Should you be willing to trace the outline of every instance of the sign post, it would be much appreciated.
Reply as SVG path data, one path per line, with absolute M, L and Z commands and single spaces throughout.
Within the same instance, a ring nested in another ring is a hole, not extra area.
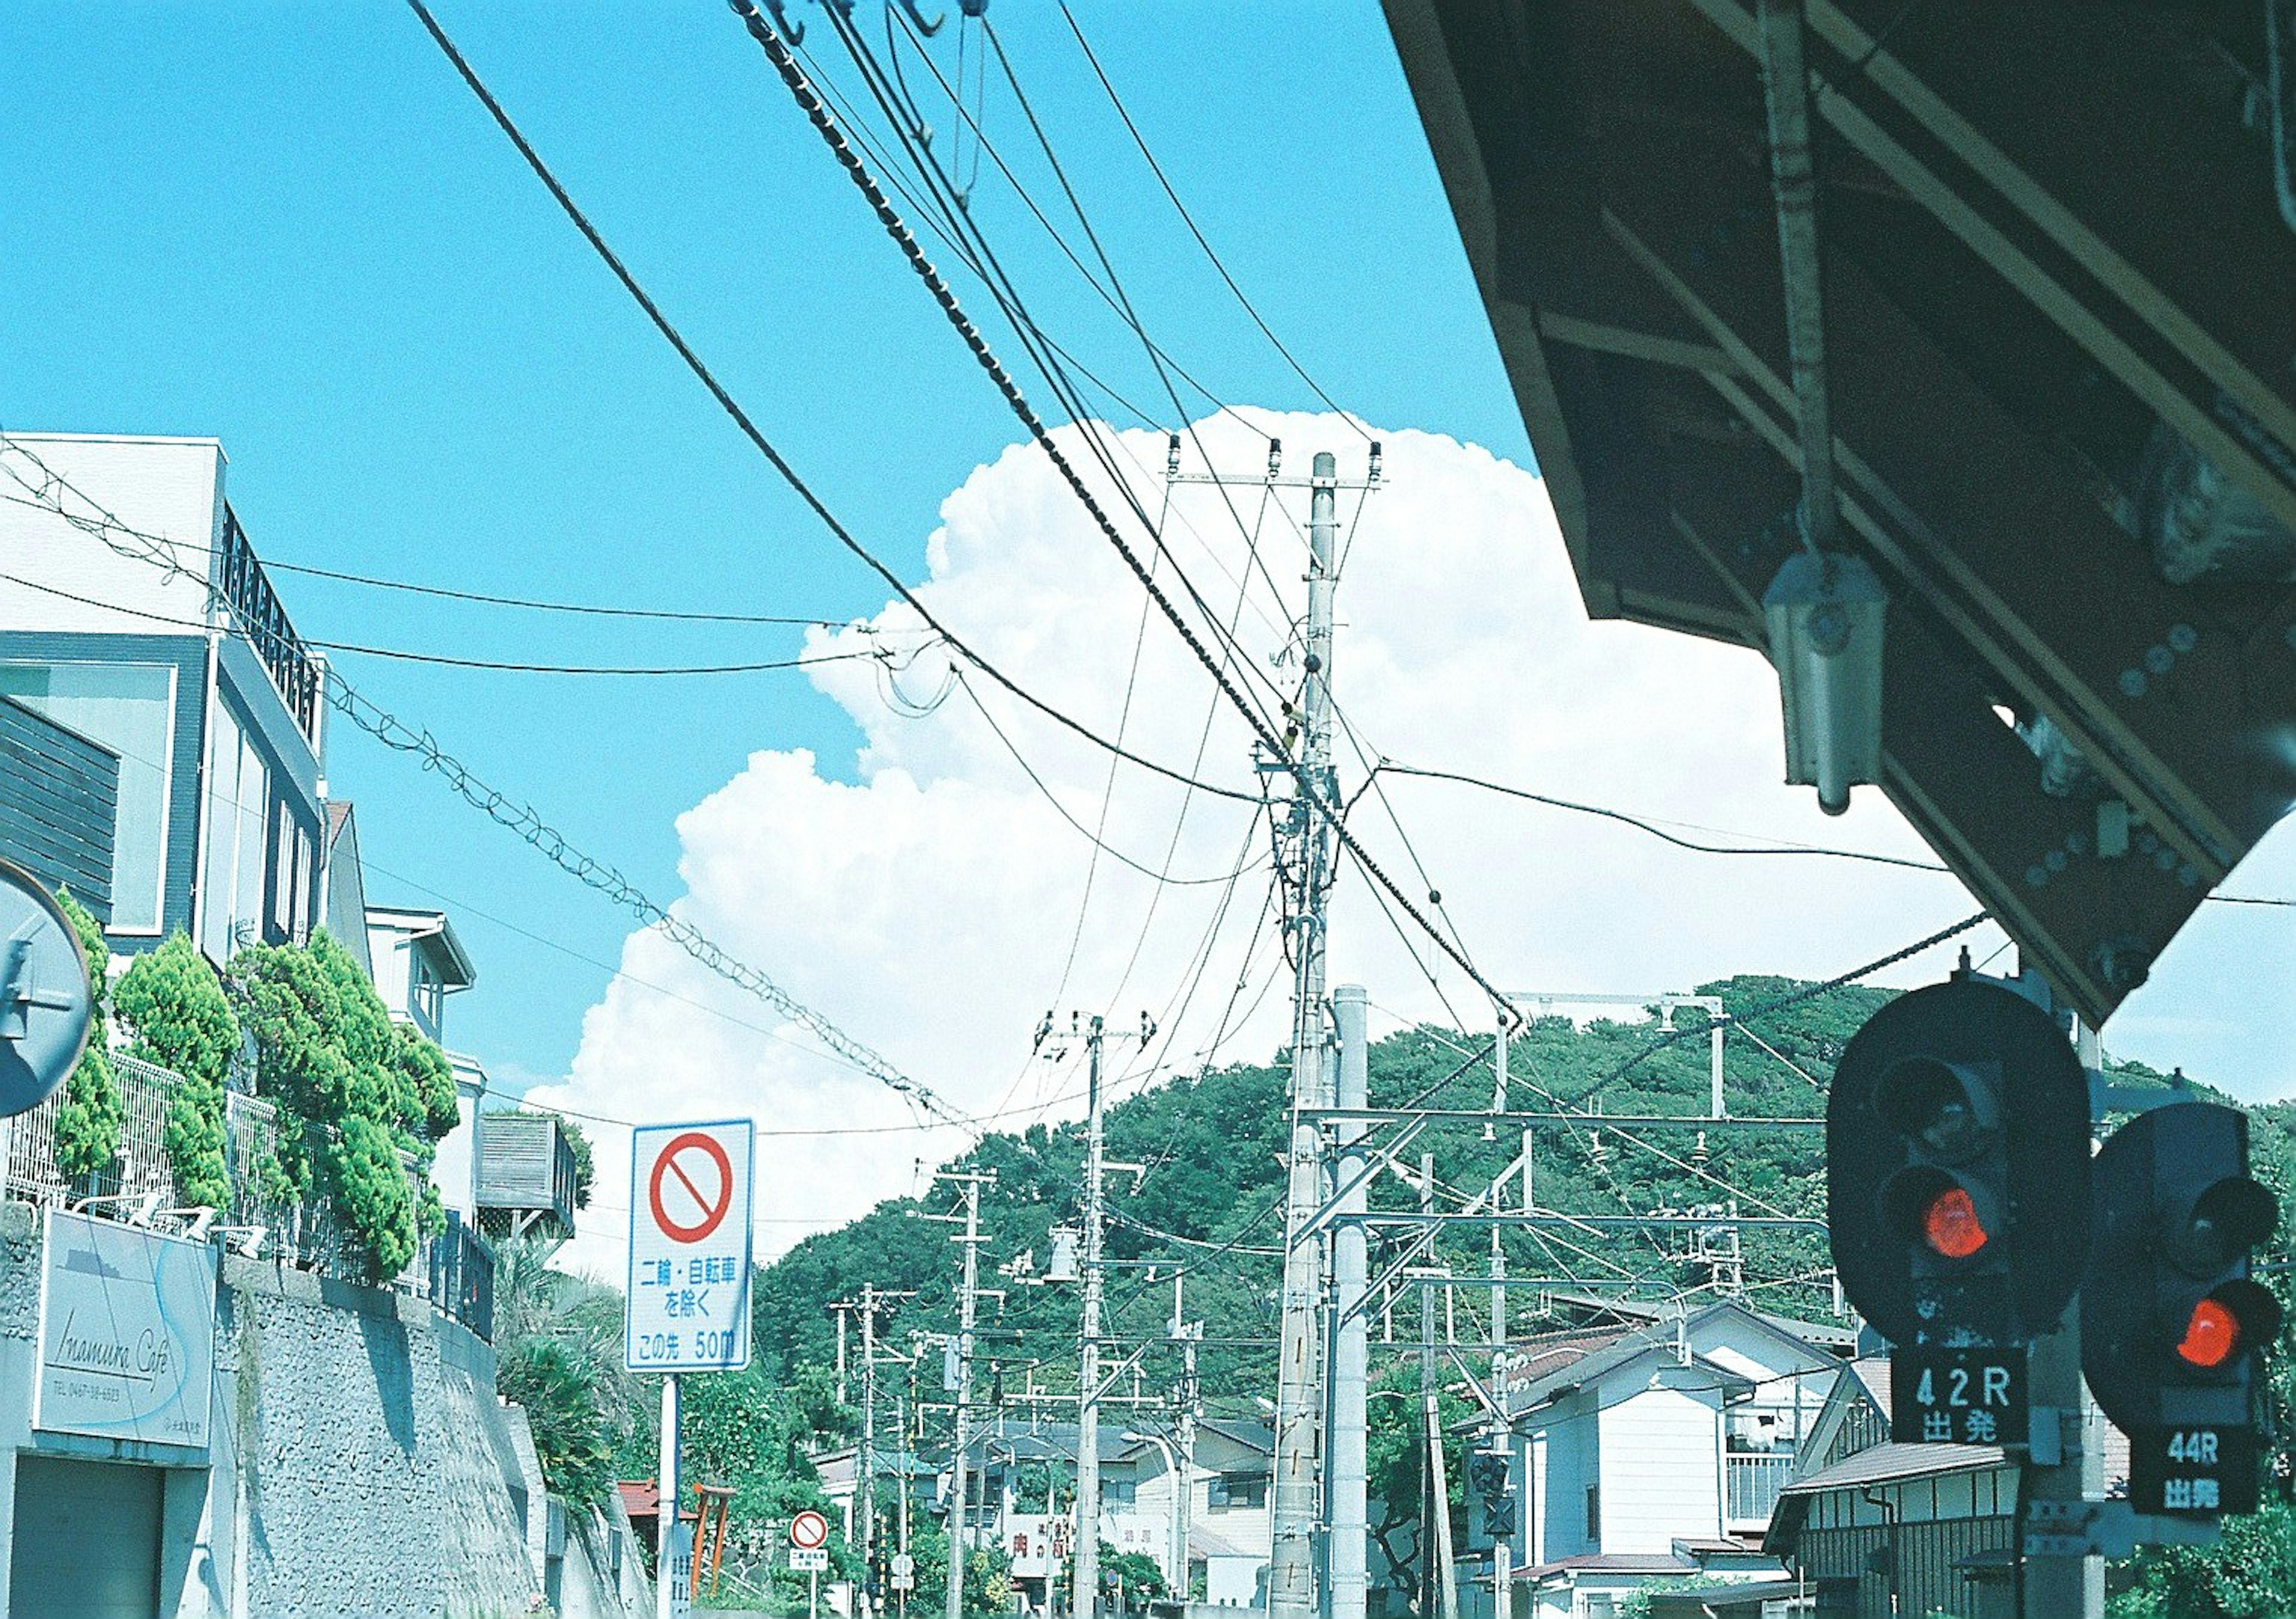
M 818 1511 L 806 1509 L 794 1515 L 788 1532 L 791 1569 L 808 1573 L 809 1619 L 819 1619 L 818 1596 L 820 1574 L 828 1567 L 827 1541 L 829 1531 L 828 1520 Z
M 752 1124 L 743 1119 L 693 1124 L 642 1126 L 634 1132 L 625 1361 L 627 1370 L 663 1374 L 658 1514 L 657 1619 L 673 1619 L 690 1601 L 690 1571 L 681 1577 L 673 1554 L 679 1539 L 679 1379 L 682 1373 L 744 1370 L 750 1362 L 750 1288 L 751 1254 Z

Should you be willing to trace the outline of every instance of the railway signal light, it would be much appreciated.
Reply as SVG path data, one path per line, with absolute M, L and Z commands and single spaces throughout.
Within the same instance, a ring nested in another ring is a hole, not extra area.
M 2072 1299 L 2087 1260 L 2089 1159 L 2087 1083 L 2069 1042 L 2048 1014 L 2015 992 L 1972 977 L 1909 993 L 1882 1010 L 1853 1037 L 1838 1067 L 1827 1111 L 1829 1223 L 1836 1269 L 1849 1300 L 1883 1335 L 1900 1346 L 2016 1346 L 2056 1323 Z
M 1513 1492 L 1508 1461 L 1505 1455 L 1488 1451 L 1471 1452 L 1467 1460 L 1469 1489 L 1481 1500 L 1485 1532 L 1495 1539 L 1505 1540 L 1517 1533 L 1516 1500 Z
M 2283 1312 L 2274 1295 L 2250 1276 L 2250 1254 L 2273 1235 L 2280 1214 L 2274 1196 L 2249 1175 L 2246 1119 L 2236 1108 L 2187 1101 L 2142 1113 L 2116 1132 L 2095 1159 L 2095 1241 L 2080 1305 L 2084 1370 L 2100 1408 L 2131 1437 L 2131 1497 L 2139 1511 L 2204 1513 L 2253 1510 L 2258 1499 L 2257 1414 L 2262 1379 L 2258 1358 L 2279 1334 Z

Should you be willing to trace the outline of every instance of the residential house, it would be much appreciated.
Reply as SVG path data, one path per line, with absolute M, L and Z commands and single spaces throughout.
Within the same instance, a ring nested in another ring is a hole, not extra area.
M 1509 1463 L 1521 1530 L 1509 1547 L 1517 1608 L 1543 1619 L 1607 1619 L 1651 1582 L 1713 1573 L 1749 1575 L 1782 1573 L 1759 1544 L 1800 1448 L 1840 1375 L 1847 1330 L 1786 1321 L 1728 1300 L 1651 1307 L 1586 1302 L 1578 1325 L 1531 1338 L 1505 1359 L 1496 1394 L 1507 1414 Z M 1463 1612 L 1491 1613 L 1490 1556 L 1479 1502 L 1470 1501 L 1470 1555 L 1461 1564 L 1480 1573 L 1480 1601 L 1463 1600 Z
M 446 1208 L 471 1229 L 480 1229 L 480 1118 L 488 1087 L 487 1075 L 477 1060 L 447 1048 L 445 1021 L 447 998 L 475 985 L 475 968 L 445 912 L 365 904 L 363 883 L 357 894 L 363 905 L 363 924 L 357 929 L 378 992 L 390 1015 L 447 1050 L 457 1088 L 458 1125 L 438 1142 L 430 1174 Z M 356 830 L 347 805 L 331 844 L 329 899 L 351 900 L 348 882 L 335 876 L 336 861 L 357 864 Z
M 0 696 L 10 703 L 0 737 L 12 761 L 33 752 L 20 713 L 37 715 L 59 798 L 83 864 L 99 852 L 106 880 L 99 908 L 114 953 L 134 954 L 183 929 L 217 963 L 244 943 L 301 940 L 316 915 L 324 842 L 324 666 L 297 633 L 225 495 L 226 458 L 217 439 L 12 433 L 4 448 L 10 469 L 33 477 L 68 516 L 31 497 L 0 503 Z M 24 853 L 26 813 L 0 805 L 0 840 Z M 53 869 L 64 852 L 33 848 Z M 109 813 L 108 851 L 98 826 Z
M 1983 1619 L 2014 1614 L 2011 1582 L 2019 1476 L 2017 1467 L 1998 1447 L 1893 1443 L 1889 1438 L 1890 1402 L 1889 1361 L 1873 1356 L 1849 1366 L 1813 1425 L 1800 1466 L 1782 1493 L 1764 1542 L 1818 1594 L 1820 1612 L 1872 1619 L 1941 1612 Z M 2098 1492 L 2126 1492 L 2128 1442 L 2091 1408 L 2085 1433 L 2087 1448 L 2099 1459 Z
M 1167 1525 L 1164 1536 L 1148 1549 L 1174 1590 L 1181 1588 L 1173 1573 L 1174 1516 L 1185 1484 L 1186 1547 L 1189 1589 L 1201 1583 L 1204 1601 L 1218 1607 L 1265 1607 L 1272 1545 L 1268 1496 L 1272 1484 L 1274 1437 L 1272 1430 L 1259 1423 L 1200 1418 L 1194 1424 L 1193 1455 L 1181 1469 L 1177 1443 L 1161 1431 L 1136 1429 L 1128 1432 L 1128 1460 L 1135 1469 L 1133 1511 Z
M 1164 1429 L 1104 1420 L 1101 1429 L 1101 1540 L 1119 1552 L 1141 1552 L 1154 1560 L 1169 1587 L 1177 1590 L 1177 1509 L 1185 1495 L 1189 1582 L 1212 1606 L 1265 1607 L 1271 1541 L 1268 1506 L 1274 1447 L 1272 1431 L 1261 1425 L 1205 1418 L 1195 1422 L 1192 1453 L 1183 1465 L 1176 1439 Z M 975 1541 L 999 1544 L 1012 1559 L 1016 1585 L 1037 1607 L 1072 1566 L 1074 1471 L 1078 1436 L 1075 1424 L 1007 1419 L 990 1426 L 973 1441 L 968 1492 Z

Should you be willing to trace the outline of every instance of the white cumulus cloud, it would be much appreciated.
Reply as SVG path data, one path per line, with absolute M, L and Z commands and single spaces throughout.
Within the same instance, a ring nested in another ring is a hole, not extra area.
M 1157 1039 L 1112 1067 L 1125 1087 L 1200 1061 L 1218 1034 L 1222 1056 L 1265 1059 L 1288 1022 L 1273 925 L 1260 926 L 1268 837 L 1258 810 L 1119 765 L 1102 836 L 1130 862 L 1185 879 L 1242 878 L 1163 887 L 1093 847 L 1045 797 L 1097 827 L 1110 758 L 974 673 L 970 688 L 1043 781 L 1039 790 L 930 650 L 889 685 L 868 662 L 827 664 L 811 677 L 853 715 L 866 743 L 830 775 L 808 752 L 760 747 L 734 778 L 680 816 L 682 916 L 960 1109 L 1013 1124 L 1078 1112 L 1078 1062 L 1029 1061 L 1032 1033 L 1046 1010 L 1104 1014 L 1114 1029 L 1156 1018 Z M 1923 856 L 1920 842 L 1874 791 L 1841 821 L 1821 817 L 1809 792 L 1784 789 L 1775 682 L 1758 654 L 1586 616 L 1542 485 L 1534 474 L 1447 437 L 1382 432 L 1385 478 L 1369 498 L 1343 490 L 1335 686 L 1349 731 L 1369 757 L 1464 773 L 1688 826 Z M 1436 781 L 1383 774 L 1350 823 L 1423 909 L 1430 886 L 1478 965 L 1510 991 L 1640 992 L 1677 989 L 1742 969 L 1824 976 L 1882 954 L 1975 909 L 1951 879 L 1834 861 L 1693 855 L 1622 825 Z M 620 976 L 587 1015 L 572 1070 L 535 1100 L 624 1119 L 756 1118 L 761 1253 L 859 1213 L 963 1145 L 956 1131 L 915 1132 L 910 1107 L 650 931 L 627 940 Z M 1048 701 L 1144 756 L 1223 786 L 1257 792 L 1248 733 L 1116 557 L 1038 449 L 1022 446 L 977 470 L 943 503 L 918 594 L 979 651 Z M 1306 490 L 1177 486 L 1159 582 L 1236 625 L 1237 678 L 1274 707 L 1300 681 L 1298 657 L 1278 663 L 1304 601 Z M 1383 1018 L 1490 1023 L 1488 1002 L 1420 939 L 1400 940 L 1359 872 L 1345 869 L 1332 909 L 1331 982 L 1363 982 Z M 1364 437 L 1341 418 L 1254 413 L 1200 423 L 1203 445 L 1224 470 L 1255 475 L 1277 437 L 1292 478 L 1328 448 L 1348 480 L 1364 471 Z M 566 1263 L 618 1273 L 628 1182 L 627 1136 L 598 1126 L 601 1190 Z M 1162 437 L 1132 432 L 1117 442 L 1152 518 L 1164 504 Z M 914 615 L 896 602 L 868 627 L 881 645 L 917 648 Z M 1343 795 L 1363 786 L 1365 762 L 1345 735 L 1337 750 Z M 816 635 L 818 650 L 849 650 L 870 637 L 855 628 Z M 1939 975 L 1942 951 L 1891 975 L 1900 984 Z

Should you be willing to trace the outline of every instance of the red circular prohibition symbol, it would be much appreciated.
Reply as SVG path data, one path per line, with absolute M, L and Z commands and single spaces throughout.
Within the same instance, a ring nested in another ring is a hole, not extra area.
M 723 1146 L 712 1136 L 700 1132 L 689 1132 L 674 1138 L 658 1156 L 648 1182 L 651 1211 L 660 1231 L 675 1241 L 690 1244 L 705 1239 L 716 1230 L 729 1212 L 734 1189 L 730 1160 Z M 719 1177 L 719 1192 L 714 1204 L 674 1162 L 679 1154 L 690 1148 L 701 1148 L 716 1164 Z M 693 1224 L 683 1224 L 673 1219 L 666 1210 L 661 1198 L 664 1174 L 672 1174 L 704 1211 L 701 1218 Z

